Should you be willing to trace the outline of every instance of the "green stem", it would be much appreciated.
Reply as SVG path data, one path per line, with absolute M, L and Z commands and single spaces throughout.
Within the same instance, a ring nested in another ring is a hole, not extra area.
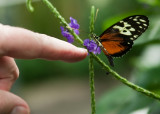
M 31 12 L 35 11 L 34 10 L 34 9 L 31 3 L 33 1 L 31 0 L 27 0 L 27 1 L 26 5 L 28 10 Z
M 89 60 L 89 73 L 90 79 L 89 77 L 90 83 L 90 87 L 91 101 L 91 106 L 92 114 L 95 114 L 96 112 L 95 99 L 95 92 L 94 79 L 94 68 L 93 61 L 93 57 L 94 56 L 90 55 Z
M 114 78 L 118 79 L 120 81 L 124 84 L 141 93 L 152 98 L 156 99 L 160 101 L 160 96 L 159 95 L 145 89 L 137 85 L 136 85 L 129 81 L 125 78 L 124 78 L 121 76 L 116 72 L 108 67 L 109 66 L 105 64 L 100 58 L 95 55 L 91 53 L 92 55 L 95 59 L 105 70 L 111 74 L 113 74 L 111 75 L 115 77 Z
M 90 54 L 89 61 L 89 72 L 90 80 L 89 78 L 90 82 L 90 86 L 91 100 L 91 106 L 92 114 L 95 114 L 96 112 L 95 97 L 95 91 L 94 76 L 94 71 L 93 58 L 92 54 Z M 91 11 L 90 26 L 90 33 L 93 33 L 94 27 L 94 16 L 95 10 L 94 6 L 92 6 Z
M 95 19 L 94 21 L 95 15 L 95 7 L 93 6 L 91 7 L 91 11 L 90 24 L 90 34 L 92 34 L 94 30 L 94 23 Z

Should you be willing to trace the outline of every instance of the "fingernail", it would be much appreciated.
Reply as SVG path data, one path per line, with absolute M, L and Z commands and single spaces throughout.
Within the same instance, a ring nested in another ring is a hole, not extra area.
M 87 50 L 87 49 L 82 48 L 78 48 L 78 50 L 84 53 L 88 53 Z
M 14 108 L 13 109 L 11 113 L 12 114 L 29 114 L 29 111 L 25 108 L 21 106 L 17 106 Z

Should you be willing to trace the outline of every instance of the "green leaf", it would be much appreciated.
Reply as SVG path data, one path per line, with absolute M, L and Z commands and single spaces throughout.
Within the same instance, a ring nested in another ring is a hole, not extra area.
M 119 86 L 121 87 L 116 88 L 113 90 L 104 94 L 99 100 L 97 104 L 97 114 L 112 114 L 110 113 L 119 114 L 117 113 L 122 107 L 124 103 L 125 105 L 126 101 L 128 101 L 131 97 L 132 99 L 133 91 L 133 90 L 128 87 L 124 86 Z

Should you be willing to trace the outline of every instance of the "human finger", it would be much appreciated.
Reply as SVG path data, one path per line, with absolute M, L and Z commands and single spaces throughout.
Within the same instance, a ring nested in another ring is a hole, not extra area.
M 2 56 L 4 57 L 0 57 L 0 90 L 4 90 L 9 91 L 11 87 L 14 82 L 18 77 L 19 75 L 19 71 L 17 66 L 13 58 L 6 56 Z
M 0 91 L 0 99 L 1 97 L 0 104 L 0 114 L 29 114 L 30 112 L 29 106 L 27 104 L 24 100 L 17 96 L 7 91 L 1 90 Z
M 79 61 L 85 58 L 87 55 L 88 54 L 86 49 L 79 48 L 67 42 L 42 34 L 37 33 L 21 28 L 8 26 L 6 25 L 0 25 L 0 34 L 1 32 L 0 39 L 0 56 L 8 56 L 16 58 L 26 59 L 30 59 L 41 58 L 51 60 L 61 60 L 69 62 L 74 62 Z

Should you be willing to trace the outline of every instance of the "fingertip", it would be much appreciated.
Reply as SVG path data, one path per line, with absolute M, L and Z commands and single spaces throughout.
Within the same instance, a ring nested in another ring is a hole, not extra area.
M 83 48 L 75 47 L 73 48 L 71 48 L 73 49 L 68 52 L 70 53 L 66 52 L 69 54 L 64 54 L 67 56 L 62 57 L 62 60 L 66 62 L 70 62 L 71 63 L 80 61 L 84 59 L 85 59 L 88 54 L 87 50 Z
M 76 60 L 79 61 L 85 59 L 87 57 L 88 53 L 87 49 L 83 48 L 76 48 L 79 50 L 77 52 L 79 53 L 77 54 L 79 57 L 80 58 Z
M 85 58 L 88 54 L 88 53 L 87 49 L 83 48 L 77 48 L 79 53 L 83 55 Z
M 11 112 L 11 114 L 30 114 L 30 111 L 26 108 L 22 106 L 17 106 L 13 108 Z
M 0 101 L 0 114 L 30 114 L 30 109 L 28 105 L 23 99 L 18 96 L 14 95 L 14 94 L 7 91 L 1 90 L 0 91 L 0 98 L 2 98 Z

